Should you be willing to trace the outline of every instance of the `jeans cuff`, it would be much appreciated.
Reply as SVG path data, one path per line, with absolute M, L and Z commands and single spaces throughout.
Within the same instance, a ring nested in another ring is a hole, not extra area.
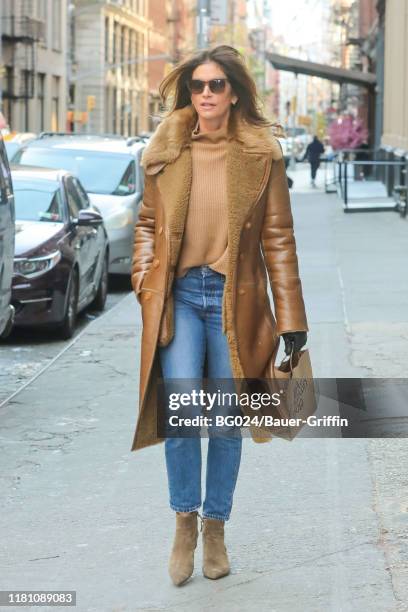
M 175 511 L 178 512 L 191 512 L 196 510 L 201 507 L 201 503 L 192 507 L 185 508 L 179 507 L 176 506 L 171 503 L 170 504 L 170 508 Z
M 211 518 L 216 519 L 222 521 L 228 521 L 230 517 L 230 515 L 223 515 L 225 516 L 218 515 L 211 513 L 205 513 L 203 512 L 202 516 L 203 520 L 205 518 Z

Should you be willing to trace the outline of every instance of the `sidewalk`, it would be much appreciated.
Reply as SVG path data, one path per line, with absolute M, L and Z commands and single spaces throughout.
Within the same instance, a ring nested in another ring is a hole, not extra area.
M 167 574 L 167 563 L 173 537 L 174 517 L 168 506 L 163 444 L 130 453 L 136 415 L 141 323 L 139 306 L 131 293 L 108 313 L 92 322 L 67 353 L 1 411 L 2 492 L 0 510 L 3 544 L 0 554 L 2 589 L 77 590 L 77 611 L 89 612 L 153 610 L 314 612 L 341 611 L 403 612 L 407 610 L 407 556 L 408 458 L 405 440 L 299 439 L 292 443 L 276 439 L 270 444 L 257 445 L 244 438 L 242 462 L 231 519 L 226 526 L 226 540 L 232 564 L 231 576 L 212 582 L 201 575 L 201 542 L 197 548 L 195 576 L 182 588 L 173 587 Z M 383 375 L 388 367 L 394 376 L 403 369 L 401 336 L 408 324 L 402 305 L 407 297 L 402 275 L 407 243 L 407 225 L 392 213 L 344 214 L 336 196 L 315 193 L 292 195 L 298 249 L 310 325 L 309 343 L 316 376 Z M 385 336 L 390 342 L 379 347 Z
M 405 377 L 407 373 L 408 308 L 403 307 L 408 303 L 407 265 L 408 243 L 408 223 L 393 211 L 344 213 L 341 202 L 336 195 L 324 193 L 324 172 L 319 170 L 316 190 L 309 186 L 309 170 L 307 165 L 298 165 L 296 172 L 288 172 L 295 182 L 291 195 L 302 282 L 310 329 L 308 344 L 312 355 L 315 375 L 319 377 Z

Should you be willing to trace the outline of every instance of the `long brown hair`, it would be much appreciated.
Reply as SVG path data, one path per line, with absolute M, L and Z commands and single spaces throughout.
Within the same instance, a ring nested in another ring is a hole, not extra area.
M 229 81 L 234 92 L 238 97 L 237 103 L 231 106 L 231 112 L 240 113 L 244 120 L 258 126 L 267 126 L 278 125 L 268 120 L 262 113 L 260 99 L 257 92 L 256 85 L 245 63 L 244 57 L 237 49 L 228 45 L 219 45 L 212 48 L 205 49 L 190 56 L 177 65 L 160 83 L 159 92 L 165 112 L 161 114 L 161 118 L 167 117 L 174 111 L 191 104 L 191 97 L 186 85 L 190 79 L 195 68 L 204 63 L 215 62 L 222 68 Z M 167 104 L 171 99 L 171 105 Z

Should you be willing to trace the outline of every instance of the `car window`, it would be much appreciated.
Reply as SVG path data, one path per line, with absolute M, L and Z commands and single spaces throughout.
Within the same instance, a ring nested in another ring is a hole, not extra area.
M 65 169 L 78 178 L 88 193 L 111 194 L 126 196 L 135 193 L 134 160 L 129 153 L 118 154 L 109 152 L 101 152 L 93 150 L 52 147 L 53 148 L 33 146 L 29 145 L 17 153 L 13 159 L 15 163 L 47 167 L 57 169 Z
M 72 180 L 78 193 L 80 200 L 81 200 L 82 208 L 88 208 L 90 205 L 89 197 L 78 179 L 72 176 Z
M 75 186 L 71 177 L 67 177 L 65 181 L 69 215 L 71 219 L 77 219 L 79 215 L 79 211 L 84 208 L 83 203 L 79 194 Z
M 18 178 L 14 177 L 13 181 L 16 213 L 15 214 L 17 220 L 41 221 L 56 222 L 63 222 L 63 208 L 60 187 L 58 183 L 54 181 L 50 181 Z
M 21 147 L 20 143 L 11 141 L 7 141 L 5 144 L 6 151 L 7 151 L 8 158 L 10 161 L 20 148 Z
M 112 195 L 128 195 L 134 193 L 136 186 L 136 175 L 135 162 L 131 161 L 125 171 L 116 189 Z

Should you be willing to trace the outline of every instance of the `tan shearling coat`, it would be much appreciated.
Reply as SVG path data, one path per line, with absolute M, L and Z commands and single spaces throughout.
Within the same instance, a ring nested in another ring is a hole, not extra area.
M 222 311 L 223 331 L 227 336 L 234 379 L 259 378 L 282 333 L 290 331 L 308 331 L 305 309 L 299 272 L 286 172 L 281 148 L 272 128 L 258 127 L 248 123 L 232 108 L 228 128 L 227 156 L 228 236 L 229 262 L 224 288 Z M 145 171 L 145 189 L 135 229 L 131 279 L 134 291 L 141 306 L 143 323 L 139 391 L 139 412 L 131 451 L 164 441 L 156 433 L 157 411 L 157 382 L 162 375 L 157 347 L 169 343 L 174 335 L 172 285 L 182 241 L 192 178 L 191 144 L 190 135 L 197 121 L 197 114 L 192 104 L 175 111 L 159 125 L 142 155 L 142 164 Z M 273 315 L 267 291 L 268 277 L 270 282 L 274 305 Z M 250 429 L 254 441 L 266 441 L 265 437 L 258 438 L 256 432 Z

